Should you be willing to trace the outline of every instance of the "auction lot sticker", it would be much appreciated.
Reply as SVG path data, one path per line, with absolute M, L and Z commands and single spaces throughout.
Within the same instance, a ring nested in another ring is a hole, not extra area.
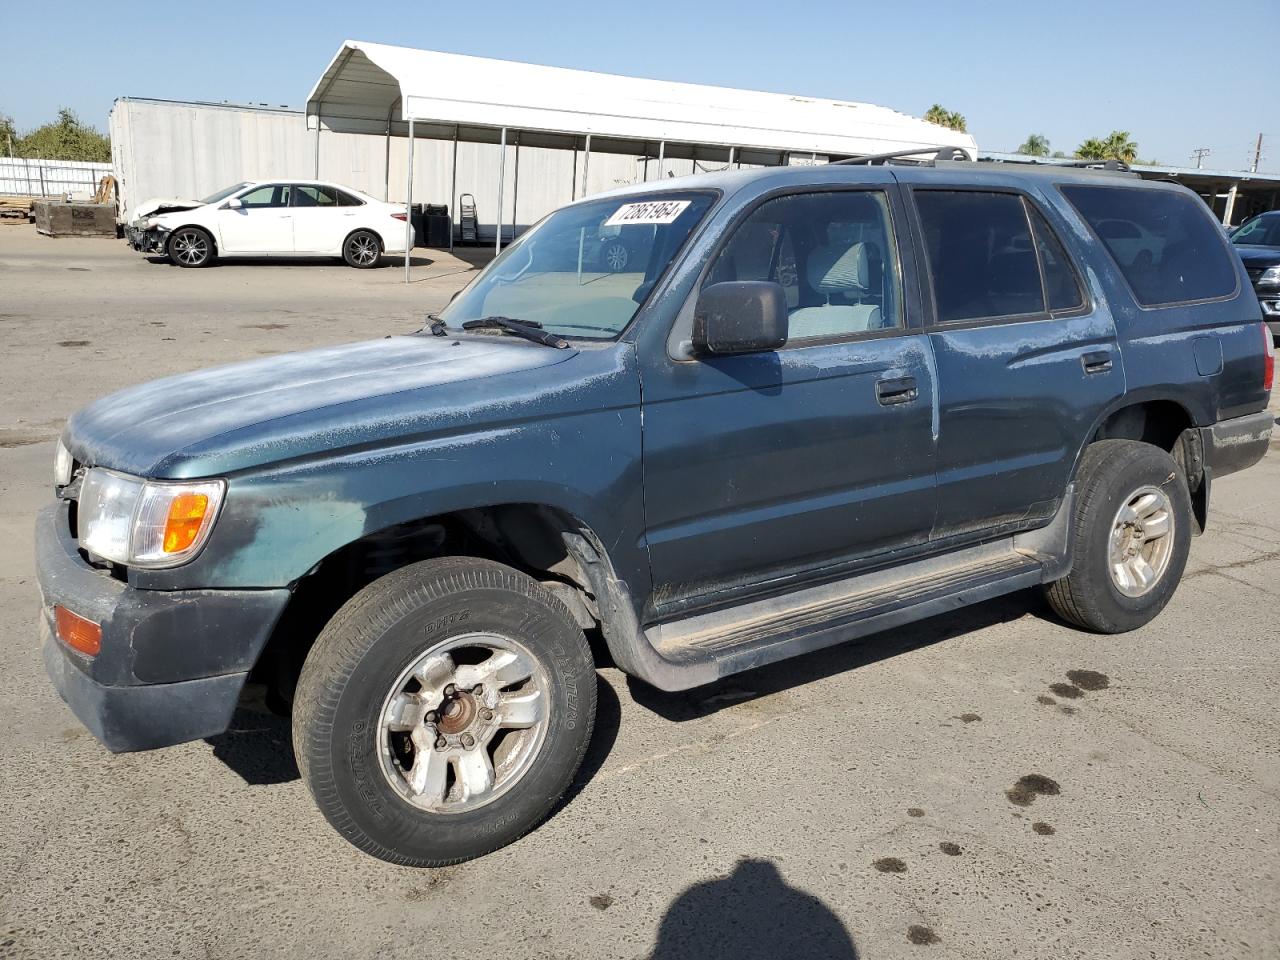
M 671 224 L 690 204 L 691 200 L 668 200 L 643 202 L 624 204 L 601 226 L 650 225 Z

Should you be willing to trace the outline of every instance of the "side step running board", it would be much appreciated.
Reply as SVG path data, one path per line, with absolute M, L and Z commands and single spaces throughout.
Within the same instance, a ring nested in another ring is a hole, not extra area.
M 675 691 L 703 685 L 732 674 L 833 645 L 1058 578 L 1069 572 L 1067 557 L 1074 490 L 1070 488 L 1052 523 L 1039 530 L 794 592 L 636 630 L 630 637 L 618 635 L 619 620 L 626 620 L 631 602 L 624 584 L 610 580 L 605 634 L 619 668 L 664 690 Z

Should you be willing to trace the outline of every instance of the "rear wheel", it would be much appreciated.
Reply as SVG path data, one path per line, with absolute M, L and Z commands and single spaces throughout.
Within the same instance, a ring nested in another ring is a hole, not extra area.
M 347 237 L 343 247 L 344 260 L 350 266 L 358 268 L 370 268 L 377 265 L 382 255 L 382 243 L 377 234 L 368 230 L 357 230 Z
M 1090 445 L 1084 453 L 1077 479 L 1071 574 L 1046 586 L 1046 597 L 1057 614 L 1079 626 L 1108 634 L 1136 629 L 1153 619 L 1171 599 L 1183 572 L 1189 553 L 1192 519 L 1190 499 L 1182 472 L 1168 452 L 1151 445 L 1127 440 L 1103 440 Z
M 589 741 L 595 710 L 595 674 L 586 640 L 564 605 L 530 577 L 491 561 L 447 557 L 415 564 L 376 580 L 345 605 L 321 633 L 304 666 L 294 701 L 294 744 L 300 770 L 323 815 L 353 845 L 384 860 L 408 865 L 437 866 L 474 858 L 511 842 L 541 822 L 572 781 Z
M 178 266 L 192 268 L 207 266 L 214 259 L 214 247 L 211 235 L 201 228 L 195 227 L 182 227 L 172 233 L 168 240 L 166 249 L 169 259 Z

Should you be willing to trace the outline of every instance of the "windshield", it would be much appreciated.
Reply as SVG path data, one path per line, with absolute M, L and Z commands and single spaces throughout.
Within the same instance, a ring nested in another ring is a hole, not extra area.
M 1280 246 L 1280 216 L 1274 215 L 1263 215 L 1250 220 L 1235 231 L 1231 236 L 1232 243 L 1239 245 Z
M 542 324 L 543 329 L 562 336 L 608 339 L 620 334 L 715 199 L 709 193 L 669 192 L 580 203 L 557 210 L 505 250 L 443 313 L 440 319 L 455 329 L 468 321 L 495 316 Z
M 240 182 L 233 185 L 204 198 L 201 202 L 204 204 L 209 204 L 216 203 L 228 197 L 246 187 L 250 185 L 250 182 Z

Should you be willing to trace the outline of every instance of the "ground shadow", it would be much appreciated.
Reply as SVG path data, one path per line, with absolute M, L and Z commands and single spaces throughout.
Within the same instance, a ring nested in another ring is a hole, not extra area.
M 215 258 L 211 264 L 203 269 L 244 265 L 253 266 L 291 266 L 306 267 L 343 265 L 344 261 L 339 257 L 262 257 L 258 258 L 238 257 L 225 259 Z M 384 255 L 376 270 L 403 266 L 403 255 L 388 255 Z M 425 256 L 411 255 L 409 264 L 414 267 L 429 266 L 438 261 Z M 159 265 L 175 266 L 167 257 L 152 254 L 145 257 L 148 262 Z
M 267 785 L 291 782 L 300 778 L 292 745 L 291 718 L 271 712 L 265 707 L 261 688 L 256 687 L 246 689 L 227 732 L 205 739 L 213 747 L 213 755 L 250 785 Z M 597 773 L 610 753 L 616 740 L 621 720 L 621 708 L 616 694 L 607 681 L 597 675 L 597 705 L 593 734 L 576 777 L 556 807 L 556 812 L 571 802 Z
M 1028 589 L 925 619 L 921 621 L 722 679 L 713 684 L 678 693 L 666 693 L 628 676 L 628 691 L 637 703 L 670 721 L 681 722 L 705 716 L 724 708 L 784 690 L 798 687 L 841 673 L 1033 613 L 1047 617 L 1052 616 L 1038 591 Z
M 269 712 L 258 704 L 250 693 L 236 710 L 229 730 L 205 740 L 213 747 L 213 755 L 250 785 L 271 785 L 291 782 L 301 779 L 293 751 L 290 718 Z
M 788 884 L 772 862 L 745 858 L 738 862 L 732 873 L 689 887 L 669 906 L 661 922 L 652 960 L 713 960 L 720 957 L 729 960 L 777 960 L 794 957 L 809 960 L 857 960 L 859 955 L 852 937 L 836 914 L 819 899 Z

